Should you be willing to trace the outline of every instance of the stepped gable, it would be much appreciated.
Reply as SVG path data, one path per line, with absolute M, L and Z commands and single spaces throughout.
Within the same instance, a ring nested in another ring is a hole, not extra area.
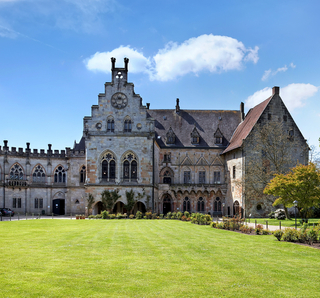
M 224 150 L 223 154 L 235 149 L 236 149 L 242 146 L 242 143 L 244 139 L 248 136 L 252 129 L 259 119 L 261 115 L 271 100 L 273 96 L 273 95 L 267 99 L 256 106 L 254 108 L 250 109 L 243 122 L 240 123 L 233 135 L 230 142 L 229 146 Z
M 184 110 L 180 109 L 167 109 L 147 110 L 148 116 L 155 120 L 155 126 L 156 140 L 160 147 L 174 147 L 178 148 L 185 147 L 192 147 L 196 148 L 203 147 L 207 147 L 226 148 L 234 132 L 241 120 L 240 110 L 232 110 L 228 111 L 220 110 Z M 175 144 L 166 144 L 166 135 L 170 128 L 170 126 L 175 135 Z M 200 135 L 199 144 L 192 144 L 191 139 L 191 134 L 195 127 Z M 216 144 L 215 141 L 214 135 L 218 128 L 218 126 L 223 136 L 223 144 Z

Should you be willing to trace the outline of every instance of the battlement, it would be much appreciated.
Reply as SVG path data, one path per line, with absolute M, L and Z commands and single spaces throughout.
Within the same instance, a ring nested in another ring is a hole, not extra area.
M 8 145 L 8 141 L 4 139 L 4 146 L 0 146 L 0 155 L 4 155 L 5 154 L 9 156 L 33 157 L 56 158 L 67 158 L 85 156 L 85 150 L 74 150 L 69 147 L 66 147 L 65 150 L 52 150 L 52 144 L 48 144 L 48 148 L 47 150 L 43 149 L 37 150 L 39 149 L 30 149 L 30 143 L 26 143 L 26 147 L 25 149 L 20 147 L 19 148 L 15 147 L 11 147 L 11 151 Z

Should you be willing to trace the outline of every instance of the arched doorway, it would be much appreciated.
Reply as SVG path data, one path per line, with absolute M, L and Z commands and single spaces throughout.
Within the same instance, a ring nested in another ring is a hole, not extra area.
M 133 213 L 136 214 L 137 211 L 139 211 L 143 213 L 147 212 L 146 211 L 146 207 L 144 203 L 140 201 L 137 201 L 139 202 L 135 202 L 137 203 L 135 204 Z
M 238 201 L 235 201 L 233 205 L 233 215 L 235 216 L 239 216 L 240 214 L 240 206 Z
M 92 215 L 102 214 L 100 213 L 104 210 L 103 205 L 101 201 L 97 202 L 92 208 Z
M 127 212 L 127 211 L 124 206 L 124 203 L 120 201 L 119 201 L 114 205 L 112 213 L 113 212 L 115 214 L 120 213 L 122 214 Z
M 169 194 L 165 194 L 163 198 L 163 214 L 166 215 L 167 213 L 172 211 L 172 207 L 171 209 L 172 204 L 172 200 L 170 195 Z

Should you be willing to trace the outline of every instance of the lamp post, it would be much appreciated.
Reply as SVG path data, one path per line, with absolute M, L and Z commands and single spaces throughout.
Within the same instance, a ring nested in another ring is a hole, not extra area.
M 225 203 L 222 203 L 222 208 L 223 206 L 222 213 L 222 217 L 224 215 L 224 211 Z
M 297 219 L 296 210 L 298 203 L 299 202 L 295 200 L 293 203 L 295 207 L 295 229 L 297 229 Z

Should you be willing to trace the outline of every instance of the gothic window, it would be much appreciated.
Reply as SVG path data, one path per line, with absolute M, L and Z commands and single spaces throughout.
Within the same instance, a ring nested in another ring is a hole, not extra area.
M 85 183 L 86 179 L 86 167 L 83 165 L 80 170 L 80 183 Z
M 166 144 L 175 144 L 175 137 L 176 137 L 174 132 L 173 131 L 171 127 L 170 127 L 167 133 L 166 134 Z
M 32 181 L 35 183 L 45 183 L 46 181 L 46 175 L 44 169 L 41 165 L 37 165 L 34 169 L 32 177 Z
M 190 208 L 190 201 L 188 197 L 185 197 L 184 201 L 183 202 L 183 212 L 188 211 L 189 213 L 191 209 Z
M 220 183 L 220 172 L 214 172 L 214 183 Z
M 184 183 L 187 184 L 191 183 L 191 171 L 184 171 Z
M 222 211 L 221 206 L 221 202 L 219 197 L 217 197 L 214 203 L 214 211 L 220 212 Z
M 39 200 L 39 209 L 43 209 L 43 200 L 41 197 Z
M 171 176 L 169 171 L 167 171 L 169 170 L 165 171 L 163 179 L 163 183 L 166 184 L 171 184 Z
M 15 198 L 13 198 L 12 204 L 12 208 L 16 208 L 17 199 Z
M 214 134 L 215 144 L 217 144 L 218 145 L 223 143 L 223 135 L 220 130 L 219 128 L 219 126 Z
M 116 164 L 114 155 L 110 152 L 106 152 L 103 156 L 101 160 L 101 177 L 103 180 L 110 181 L 114 181 L 116 176 Z
M 195 126 L 191 134 L 191 143 L 194 144 L 199 144 L 200 142 L 200 135 L 197 130 Z
M 233 166 L 233 179 L 236 179 L 236 166 Z
M 125 118 L 124 125 L 124 132 L 131 132 L 132 128 L 132 122 L 131 120 L 127 118 L 126 120 Z
M 205 176 L 206 172 L 204 171 L 199 171 L 199 183 L 202 184 L 200 183 L 204 184 L 206 181 Z
M 114 120 L 112 119 L 108 119 L 107 124 L 107 132 L 114 132 Z
M 126 181 L 137 181 L 138 177 L 138 165 L 136 156 L 133 153 L 129 152 L 124 157 L 122 161 L 123 163 L 123 180 Z
M 54 183 L 65 183 L 66 181 L 66 174 L 65 170 L 62 166 L 58 166 L 55 171 L 54 176 Z
M 204 212 L 204 199 L 201 197 L 199 197 L 197 204 L 197 211 L 200 212 Z
M 15 180 L 23 180 L 24 173 L 22 167 L 18 164 L 17 163 L 15 164 L 11 167 L 9 174 L 10 175 L 10 179 Z
M 37 209 L 38 209 L 38 198 L 35 198 L 34 201 L 34 208 Z
M 21 198 L 18 198 L 18 207 L 16 208 L 21 208 Z

